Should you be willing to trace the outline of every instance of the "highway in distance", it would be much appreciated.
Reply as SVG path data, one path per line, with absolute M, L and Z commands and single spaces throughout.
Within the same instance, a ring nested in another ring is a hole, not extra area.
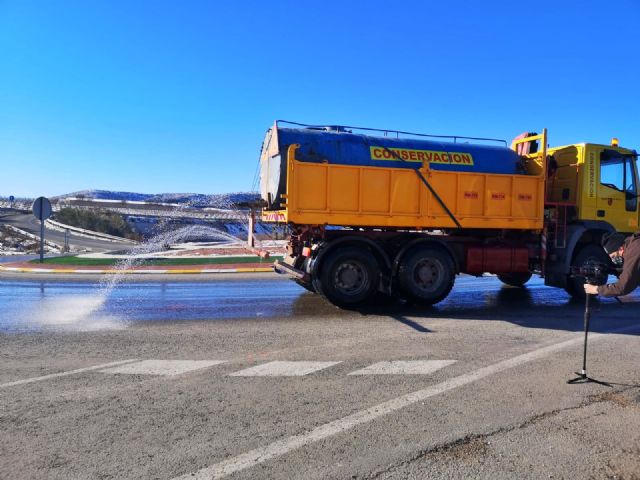
M 116 250 L 129 250 L 136 245 L 129 242 L 108 241 L 76 234 L 70 231 L 69 236 L 69 242 L 73 250 L 77 250 L 88 249 L 93 252 L 100 252 Z M 0 216 L 0 223 L 11 225 L 38 236 L 40 235 L 40 221 L 31 214 L 14 214 Z M 64 246 L 65 242 L 65 232 L 52 229 L 45 225 L 45 239 L 60 246 Z

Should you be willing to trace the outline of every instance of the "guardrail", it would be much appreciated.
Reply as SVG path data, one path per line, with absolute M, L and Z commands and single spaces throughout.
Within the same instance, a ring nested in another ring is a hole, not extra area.
M 87 209 L 98 208 L 118 213 L 123 215 L 150 216 L 178 218 L 192 218 L 222 220 L 237 220 L 246 221 L 249 215 L 249 211 L 240 209 L 226 209 L 211 207 L 196 208 L 181 204 L 161 203 L 137 201 L 92 199 L 83 199 L 71 197 L 59 200 L 54 207 L 54 211 L 64 207 L 69 207 Z
M 55 213 L 65 207 L 88 209 L 93 209 L 97 208 L 115 212 L 124 215 L 132 215 L 183 218 L 193 218 L 219 220 L 232 220 L 247 221 L 249 214 L 247 210 L 231 208 L 230 209 L 210 207 L 195 208 L 182 204 L 162 203 L 118 200 L 83 199 L 71 197 L 52 201 L 52 209 Z M 18 213 L 31 213 L 31 201 L 18 200 L 11 202 L 0 198 L 0 209 L 12 210 Z
M 49 227 L 55 230 L 62 231 L 68 230 L 79 236 L 103 240 L 112 242 L 125 243 L 137 244 L 140 242 L 99 232 L 96 232 L 68 225 L 49 219 L 47 219 L 45 223 Z

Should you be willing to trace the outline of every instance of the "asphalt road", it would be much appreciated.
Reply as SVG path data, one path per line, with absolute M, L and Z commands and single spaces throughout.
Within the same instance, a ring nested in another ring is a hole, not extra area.
M 94 252 L 99 252 L 117 250 L 128 250 L 132 248 L 132 244 L 128 242 L 114 242 L 81 236 L 70 232 L 69 239 L 72 250 L 79 250 L 88 249 Z M 0 223 L 5 223 L 16 227 L 36 235 L 40 236 L 40 222 L 31 214 L 14 214 L 0 216 Z M 61 246 L 65 245 L 65 233 L 61 231 L 51 229 L 45 226 L 45 239 Z
M 21 280 L 0 275 L 0 358 L 0 478 L 308 478 L 638 478 L 640 474 L 640 298 L 632 296 L 622 305 L 609 301 L 595 303 L 589 347 L 588 373 L 613 386 L 565 384 L 581 366 L 583 305 L 572 303 L 564 293 L 534 282 L 526 289 L 503 288 L 494 278 L 461 278 L 448 299 L 435 308 L 420 308 L 388 303 L 357 312 L 339 310 L 293 284 L 275 277 L 242 275 L 198 282 L 133 282 L 102 292 L 88 281 Z

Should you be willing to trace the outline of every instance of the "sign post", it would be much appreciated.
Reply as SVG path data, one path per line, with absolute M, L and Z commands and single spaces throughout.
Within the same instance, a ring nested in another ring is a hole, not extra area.
M 43 263 L 44 255 L 44 224 L 45 220 L 49 218 L 52 212 L 51 202 L 45 197 L 39 197 L 33 202 L 32 209 L 33 215 L 40 220 L 40 263 Z

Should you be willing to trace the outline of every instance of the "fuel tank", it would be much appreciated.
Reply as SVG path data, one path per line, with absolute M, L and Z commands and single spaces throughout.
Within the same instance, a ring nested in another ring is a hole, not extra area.
M 426 162 L 434 170 L 503 174 L 522 174 L 522 159 L 512 150 L 506 147 L 465 143 L 445 142 L 431 139 L 413 138 L 396 138 L 358 134 L 338 126 L 295 128 L 282 127 L 275 124 L 266 134 L 262 147 L 260 162 L 260 175 L 261 195 L 270 210 L 281 209 L 281 195 L 286 193 L 287 153 L 289 145 L 296 144 L 300 146 L 296 154 L 297 159 L 303 162 L 355 165 L 370 167 L 390 167 L 406 169 L 418 169 Z

